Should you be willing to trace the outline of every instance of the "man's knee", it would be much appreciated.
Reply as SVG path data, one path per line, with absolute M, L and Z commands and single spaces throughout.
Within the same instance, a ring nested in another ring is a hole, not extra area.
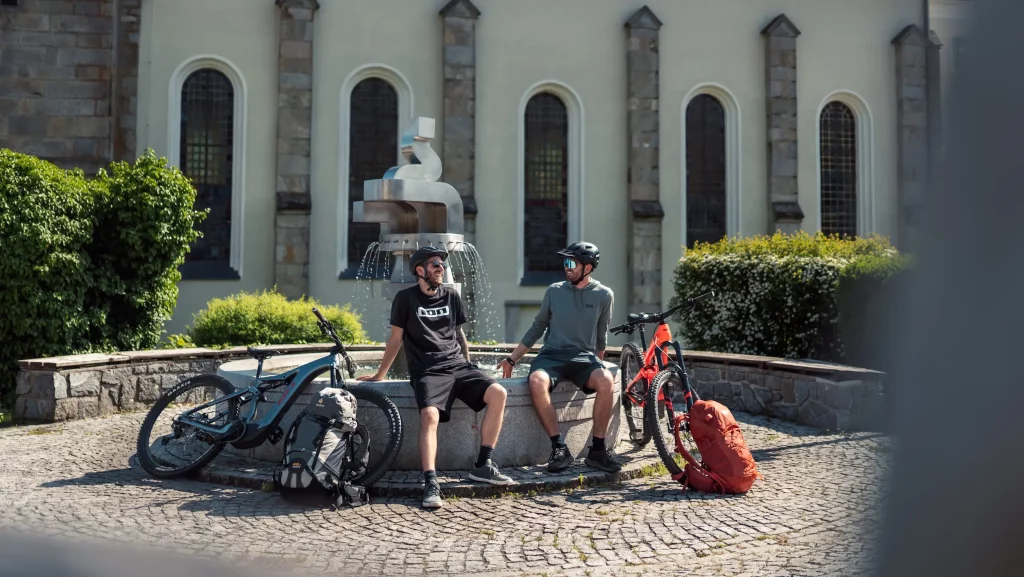
M 485 392 L 484 400 L 487 405 L 504 404 L 507 399 L 507 391 L 500 383 L 492 383 Z
M 612 394 L 613 380 L 611 374 L 607 369 L 600 369 L 592 372 L 587 385 L 591 389 L 600 395 Z
M 543 396 L 548 394 L 550 383 L 550 377 L 544 370 L 539 370 L 529 374 L 528 382 L 531 395 L 536 396 Z
M 440 418 L 439 410 L 435 407 L 424 407 L 420 412 L 421 422 L 421 427 L 433 427 L 438 425 Z

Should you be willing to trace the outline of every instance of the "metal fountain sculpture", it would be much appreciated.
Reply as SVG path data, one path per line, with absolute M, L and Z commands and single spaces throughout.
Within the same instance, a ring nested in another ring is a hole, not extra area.
M 391 300 L 399 290 L 415 284 L 409 268 L 409 258 L 418 247 L 428 245 L 443 247 L 451 253 L 465 251 L 463 205 L 460 194 L 450 184 L 437 181 L 442 172 L 442 162 L 430 144 L 435 134 L 435 122 L 434 118 L 416 117 L 403 135 L 401 142 L 401 154 L 410 163 L 390 168 L 381 179 L 364 181 L 363 201 L 353 202 L 353 218 L 355 222 L 379 223 L 381 227 L 379 251 L 391 253 L 395 258 L 389 281 L 384 284 L 383 296 Z M 443 285 L 461 292 L 461 284 L 455 282 L 451 267 L 445 269 Z

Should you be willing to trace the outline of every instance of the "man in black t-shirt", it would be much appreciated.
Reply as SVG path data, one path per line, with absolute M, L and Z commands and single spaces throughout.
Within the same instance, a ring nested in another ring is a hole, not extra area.
M 423 506 L 429 508 L 442 507 L 442 500 L 434 466 L 437 443 L 437 424 L 450 421 L 450 412 L 455 400 L 459 399 L 476 412 L 487 409 L 481 424 L 481 447 L 475 467 L 469 473 L 469 479 L 500 485 L 512 484 L 511 478 L 501 474 L 490 458 L 501 429 L 507 394 L 506 390 L 492 377 L 470 362 L 468 343 L 461 326 L 467 321 L 460 294 L 442 285 L 448 252 L 443 249 L 427 246 L 414 252 L 409 261 L 418 286 L 400 290 L 392 302 L 391 331 L 380 367 L 375 375 L 360 377 L 361 381 L 378 381 L 384 378 L 401 347 L 405 348 L 410 377 L 421 418 L 419 445 L 425 483 Z

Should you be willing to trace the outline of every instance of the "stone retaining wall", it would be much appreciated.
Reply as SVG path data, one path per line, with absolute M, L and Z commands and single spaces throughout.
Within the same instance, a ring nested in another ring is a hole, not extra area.
M 884 422 L 883 373 L 866 369 L 811 361 L 796 361 L 778 358 L 696 352 L 683 354 L 690 380 L 702 399 L 714 399 L 733 410 L 765 415 L 831 430 L 880 430 Z
M 828 363 L 720 353 L 686 352 L 684 357 L 691 382 L 703 399 L 715 399 L 733 410 L 765 415 L 831 430 L 879 430 L 883 427 L 885 409 L 883 383 L 885 374 L 877 371 Z M 214 373 L 222 363 L 247 357 L 244 346 L 224 350 L 188 349 L 129 352 L 111 355 L 92 354 L 20 361 L 21 370 L 17 378 L 15 420 L 52 422 L 106 415 L 124 411 L 145 410 L 163 392 L 192 375 Z M 329 350 L 329 344 L 280 346 L 276 348 L 297 354 Z M 511 351 L 512 345 L 482 346 L 473 345 L 471 349 L 478 352 Z M 376 345 L 349 346 L 350 351 L 380 351 L 383 347 Z M 609 348 L 608 361 L 617 362 L 619 348 Z

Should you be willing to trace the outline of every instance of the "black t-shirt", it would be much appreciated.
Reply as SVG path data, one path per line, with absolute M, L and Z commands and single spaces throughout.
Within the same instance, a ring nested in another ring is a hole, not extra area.
M 460 295 L 447 287 L 440 287 L 434 297 L 423 293 L 419 286 L 413 286 L 399 291 L 393 300 L 390 324 L 404 329 L 403 343 L 411 377 L 416 377 L 430 367 L 442 363 L 464 359 L 461 349 L 456 338 L 459 326 L 467 322 Z

